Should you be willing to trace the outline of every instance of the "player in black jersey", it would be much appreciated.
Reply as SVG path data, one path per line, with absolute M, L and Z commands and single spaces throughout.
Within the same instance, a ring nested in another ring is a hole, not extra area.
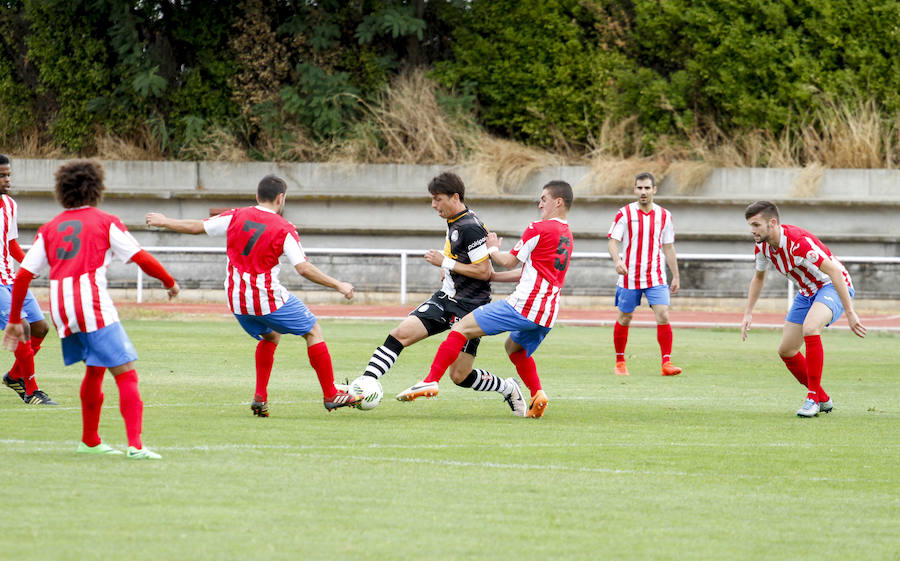
M 442 270 L 443 283 L 441 288 L 409 314 L 401 324 L 392 330 L 382 346 L 376 348 L 363 375 L 378 379 L 390 369 L 404 348 L 430 336 L 450 329 L 455 322 L 480 306 L 490 302 L 492 268 L 486 243 L 488 232 L 481 220 L 464 204 L 465 188 L 461 179 L 454 173 L 444 172 L 431 180 L 428 186 L 432 199 L 431 205 L 447 223 L 447 234 L 443 251 L 429 250 L 424 259 Z M 525 416 L 525 403 L 516 378 L 502 379 L 487 371 L 472 368 L 480 339 L 469 340 L 459 357 L 450 367 L 450 377 L 457 385 L 479 391 L 498 391 L 517 416 Z M 419 397 L 435 397 L 439 391 L 437 382 L 419 382 L 395 396 L 401 401 L 411 401 Z

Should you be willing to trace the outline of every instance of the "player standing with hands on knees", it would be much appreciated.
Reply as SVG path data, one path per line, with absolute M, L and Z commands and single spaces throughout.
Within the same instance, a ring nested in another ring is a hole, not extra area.
M 539 418 L 544 414 L 549 401 L 542 387 L 532 355 L 552 328 L 559 311 L 559 300 L 573 249 L 573 238 L 566 219 L 574 198 L 572 187 L 564 181 L 551 181 L 543 187 L 539 203 L 541 220 L 531 222 L 511 252 L 499 252 L 500 240 L 493 233 L 488 236 L 489 255 L 494 263 L 513 270 L 493 274 L 492 280 L 502 282 L 519 280 L 515 290 L 505 299 L 483 305 L 456 322 L 448 336 L 439 348 L 424 382 L 437 382 L 455 361 L 469 340 L 486 335 L 510 332 L 504 347 L 520 377 L 531 392 L 531 398 L 524 417 Z
M 45 265 L 49 265 L 51 315 L 61 340 L 63 361 L 67 365 L 84 361 L 87 369 L 80 389 L 84 434 L 76 452 L 87 454 L 118 454 L 122 452 L 102 442 L 97 431 L 103 401 L 102 382 L 107 368 L 112 373 L 119 391 L 121 413 L 124 419 L 128 443 L 127 459 L 159 459 L 160 455 L 143 447 L 141 438 L 143 409 L 134 362 L 139 357 L 119 320 L 116 309 L 107 290 L 106 272 L 113 255 L 124 262 L 133 261 L 147 274 L 160 280 L 166 288 L 170 298 L 178 294 L 180 287 L 154 257 L 140 247 L 119 218 L 96 208 L 102 199 L 104 172 L 100 163 L 89 160 L 73 160 L 62 165 L 55 174 L 55 196 L 65 210 L 39 229 L 33 244 L 23 259 L 14 283 L 9 321 L 2 342 L 7 349 L 14 350 L 25 338 L 21 313 L 30 282 Z
M 296 228 L 282 216 L 286 199 L 287 182 L 277 176 L 267 175 L 258 183 L 256 206 L 232 209 L 204 220 L 172 219 L 158 213 L 148 213 L 145 220 L 148 226 L 160 227 L 183 233 L 226 237 L 227 251 L 227 276 L 224 284 L 228 303 L 237 321 L 248 334 L 258 340 L 255 354 L 256 387 L 251 409 L 254 416 L 269 417 L 267 387 L 274 361 L 274 354 L 282 334 L 301 335 L 306 341 L 309 361 L 315 371 L 323 393 L 324 407 L 329 411 L 357 403 L 360 399 L 335 386 L 332 361 L 322 330 L 315 316 L 304 303 L 280 284 L 278 277 L 280 270 L 279 258 L 284 255 L 299 274 L 312 282 L 335 289 L 349 300 L 354 296 L 354 285 L 331 278 L 308 261 L 302 248 Z
M 794 282 L 799 289 L 786 318 L 778 353 L 788 369 L 809 392 L 797 415 L 806 418 L 817 416 L 819 412 L 828 413 L 833 410 L 833 402 L 821 385 L 824 359 L 824 353 L 820 335 L 823 328 L 833 323 L 845 312 L 851 332 L 864 338 L 866 331 L 852 305 L 854 290 L 851 278 L 844 266 L 818 238 L 802 228 L 781 223 L 776 205 L 768 201 L 759 201 L 748 206 L 745 215 L 755 242 L 755 274 L 749 285 L 748 298 L 741 329 L 742 340 L 746 340 L 752 321 L 752 311 L 764 286 L 766 271 L 771 266 Z M 800 350 L 805 343 L 806 357 Z
M 608 234 L 608 250 L 616 271 L 619 275 L 615 295 L 615 304 L 619 311 L 613 335 L 616 356 L 615 375 L 629 375 L 626 365 L 625 354 L 629 328 L 635 310 L 644 295 L 654 312 L 657 325 L 657 338 L 661 352 L 661 372 L 663 376 L 673 376 L 681 373 L 682 369 L 671 363 L 673 334 L 669 319 L 670 294 L 675 295 L 680 287 L 679 273 L 674 244 L 675 235 L 671 213 L 652 201 L 657 189 L 654 176 L 647 171 L 636 175 L 634 190 L 637 201 L 619 209 Z M 667 285 L 666 265 L 672 270 L 672 283 Z M 619 243 L 623 243 L 622 250 L 624 260 L 620 257 Z

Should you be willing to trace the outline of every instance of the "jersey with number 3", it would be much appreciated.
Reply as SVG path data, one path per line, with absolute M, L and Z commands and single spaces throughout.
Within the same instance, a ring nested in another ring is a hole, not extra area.
M 523 264 L 521 276 L 514 292 L 507 298 L 507 302 L 528 319 L 541 326 L 552 327 L 558 314 L 560 293 L 563 286 L 573 248 L 573 237 L 566 221 L 554 218 L 532 222 L 526 230 L 511 252 Z
M 39 228 L 33 245 L 22 261 L 21 267 L 36 275 L 47 264 L 50 268 L 50 306 L 51 316 L 61 338 L 80 332 L 90 333 L 119 321 L 118 315 L 107 289 L 106 273 L 113 255 L 125 262 L 142 249 L 119 218 L 94 207 L 86 206 L 63 211 L 52 220 Z
M 226 235 L 227 253 L 227 276 L 224 284 L 230 309 L 236 314 L 253 315 L 264 315 L 274 312 L 286 302 L 290 295 L 289 291 L 281 285 L 278 277 L 280 269 L 279 260 L 284 253 L 293 267 L 307 261 L 295 227 L 280 215 L 266 207 L 257 206 L 232 209 L 204 220 L 203 227 L 210 236 Z

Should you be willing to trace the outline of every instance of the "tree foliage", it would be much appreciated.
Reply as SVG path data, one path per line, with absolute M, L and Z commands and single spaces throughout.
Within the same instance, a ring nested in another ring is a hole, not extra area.
M 90 154 L 99 135 L 135 136 L 147 130 L 166 157 L 195 157 L 193 146 L 212 131 L 225 131 L 258 157 L 283 157 L 280 146 L 303 137 L 323 144 L 354 134 L 365 111 L 396 75 L 410 68 L 425 68 L 454 94 L 440 94 L 448 108 L 474 113 L 480 125 L 500 136 L 543 146 L 589 147 L 606 122 L 636 121 L 643 132 L 641 150 L 652 151 L 656 138 L 684 137 L 706 127 L 737 135 L 754 129 L 781 135 L 822 107 L 845 98 L 873 104 L 888 121 L 900 113 L 900 4 L 894 0 L 221 0 L 11 0 L 0 3 L 0 142 L 14 144 L 30 134 L 67 152 Z

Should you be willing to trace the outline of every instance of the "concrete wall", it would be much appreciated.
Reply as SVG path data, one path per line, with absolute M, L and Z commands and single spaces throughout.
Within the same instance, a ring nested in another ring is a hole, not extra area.
M 306 248 L 426 249 L 442 247 L 445 224 L 431 208 L 426 188 L 428 180 L 449 167 L 441 166 L 180 162 L 104 162 L 108 191 L 102 208 L 119 215 L 144 246 L 221 246 L 223 241 L 148 230 L 144 225 L 144 214 L 151 209 L 178 218 L 203 218 L 213 209 L 253 204 L 256 183 L 269 172 L 285 178 L 290 185 L 286 217 L 298 225 Z M 839 256 L 900 256 L 900 170 L 825 170 L 816 198 L 793 197 L 801 169 L 716 169 L 691 196 L 671 195 L 683 190 L 671 176 L 662 181 L 657 201 L 673 212 L 679 253 L 751 253 L 752 245 L 742 211 L 751 202 L 764 197 L 778 202 L 785 222 L 804 226 L 815 232 Z M 577 252 L 605 252 L 608 226 L 617 209 L 633 200 L 630 196 L 590 196 L 591 171 L 585 167 L 567 166 L 542 170 L 528 178 L 513 195 L 471 191 L 466 200 L 490 228 L 505 237 L 508 248 L 530 221 L 537 218 L 536 199 L 542 185 L 552 179 L 564 179 L 576 186 L 576 201 L 570 216 Z M 34 229 L 60 211 L 52 195 L 53 173 L 62 160 L 13 160 L 13 195 L 18 202 L 22 243 L 30 241 Z M 731 296 L 742 294 L 750 274 L 750 263 L 682 262 L 684 291 L 693 296 Z M 365 290 L 392 291 L 400 287 L 397 258 L 317 256 L 314 261 L 332 274 L 352 280 Z M 221 285 L 222 256 L 166 256 L 166 262 L 187 286 L 213 288 Z M 576 294 L 607 294 L 614 280 L 608 262 L 581 262 L 570 272 L 569 289 Z M 900 288 L 891 287 L 900 271 L 890 265 L 860 266 L 855 275 L 862 297 L 900 297 Z M 433 267 L 415 262 L 409 270 L 410 290 L 428 292 L 436 285 Z M 133 283 L 134 269 L 114 266 L 110 275 L 115 284 Z M 785 283 L 772 281 L 767 288 L 773 294 L 783 292 Z M 288 270 L 281 276 L 293 283 L 296 276 Z M 468 170 L 458 169 L 465 180 Z

